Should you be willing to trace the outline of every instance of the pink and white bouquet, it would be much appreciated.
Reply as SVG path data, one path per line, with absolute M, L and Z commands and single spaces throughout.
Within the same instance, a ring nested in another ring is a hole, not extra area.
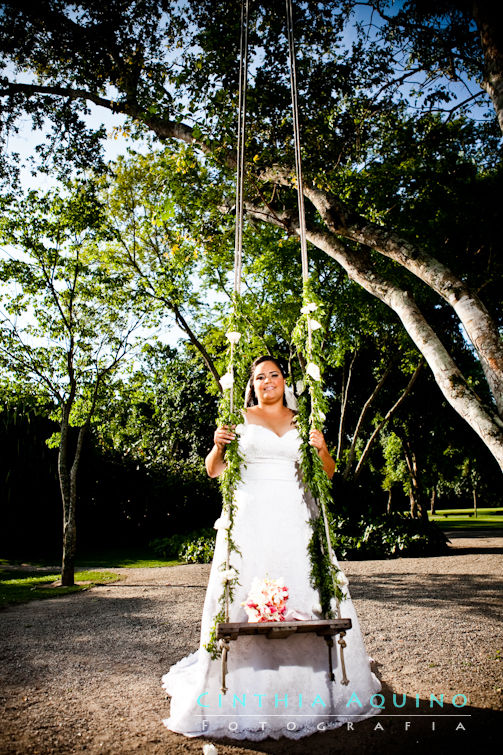
M 246 600 L 242 604 L 248 616 L 248 622 L 262 622 L 285 621 L 286 607 L 286 602 L 289 596 L 288 589 L 284 584 L 283 579 L 274 580 L 267 577 L 261 580 L 254 578 L 249 595 Z

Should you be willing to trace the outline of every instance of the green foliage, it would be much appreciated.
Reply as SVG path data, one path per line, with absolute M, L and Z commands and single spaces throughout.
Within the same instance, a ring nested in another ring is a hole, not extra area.
M 210 563 L 212 560 L 214 552 L 214 538 L 208 537 L 209 538 L 201 537 L 195 541 L 186 545 L 182 550 L 180 554 L 180 559 L 187 563 Z
M 408 494 L 410 490 L 410 480 L 405 459 L 403 455 L 402 446 L 402 442 L 394 432 L 386 434 L 381 434 L 381 442 L 385 462 L 384 471 L 384 479 L 382 484 L 383 490 L 390 490 L 393 484 L 398 482 L 402 483 L 404 491 Z
M 120 382 L 115 383 L 114 391 L 110 396 L 106 423 L 102 423 L 96 430 L 96 436 L 101 447 L 115 452 L 126 458 L 137 462 L 153 472 L 176 475 L 182 480 L 195 479 L 206 479 L 203 459 L 211 443 L 216 405 L 215 398 L 206 392 L 206 371 L 202 363 L 187 349 L 182 346 L 178 350 L 152 339 L 143 349 L 133 367 L 123 374 Z
M 212 559 L 216 534 L 214 529 L 207 528 L 194 531 L 184 534 L 177 534 L 163 538 L 158 538 L 150 542 L 149 546 L 160 556 L 164 558 L 171 558 L 188 563 L 209 563 Z
M 375 515 L 369 520 L 368 515 L 356 520 L 349 517 L 335 516 L 331 525 L 331 533 L 334 549 L 340 559 L 348 560 L 381 559 L 402 556 L 410 557 L 441 554 L 447 551 L 446 537 L 434 524 L 422 519 L 413 519 L 408 514 L 396 513 Z
M 13 251 L 0 261 L 0 299 L 4 308 L 0 314 L 0 333 L 2 340 L 0 362 L 12 381 L 34 386 L 46 400 L 55 402 L 54 418 L 60 421 L 65 406 L 71 425 L 82 425 L 93 415 L 97 406 L 104 399 L 105 387 L 127 351 L 136 324 L 132 315 L 134 296 L 121 273 L 109 273 L 100 260 L 97 248 L 109 235 L 103 205 L 97 200 L 93 184 L 77 183 L 59 191 L 50 191 L 44 195 L 33 191 L 5 207 L 0 226 L 0 240 Z

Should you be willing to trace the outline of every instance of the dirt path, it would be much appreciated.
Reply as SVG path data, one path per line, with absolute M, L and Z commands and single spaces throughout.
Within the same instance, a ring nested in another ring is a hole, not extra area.
M 95 588 L 84 593 L 12 607 L 0 613 L 0 647 L 1 685 L 0 754 L 62 753 L 158 754 L 201 753 L 206 739 L 189 739 L 165 730 L 160 720 L 169 714 L 169 703 L 160 686 L 160 676 L 175 662 L 198 647 L 199 623 L 209 569 L 205 564 L 169 568 L 116 570 L 125 578 L 119 583 Z M 375 660 L 383 682 L 386 707 L 382 716 L 356 724 L 353 732 L 342 728 L 305 739 L 238 743 L 228 739 L 215 742 L 219 755 L 262 753 L 392 753 L 411 752 L 446 753 L 461 744 L 497 752 L 503 731 L 503 670 L 502 629 L 503 537 L 453 538 L 449 556 L 383 561 L 346 562 L 344 566 L 369 653 Z M 444 694 L 445 708 L 430 708 L 430 696 Z M 394 691 L 400 704 L 405 693 L 407 707 L 398 709 L 392 704 Z M 450 704 L 454 695 L 465 695 L 469 704 L 456 697 L 459 708 Z

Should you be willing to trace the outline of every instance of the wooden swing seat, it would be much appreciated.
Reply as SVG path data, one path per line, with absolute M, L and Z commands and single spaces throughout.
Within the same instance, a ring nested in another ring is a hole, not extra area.
M 347 631 L 353 626 L 350 618 L 339 618 L 326 620 L 301 620 L 289 622 L 254 622 L 220 623 L 216 624 L 216 637 L 222 650 L 222 693 L 226 692 L 225 680 L 227 669 L 227 655 L 230 648 L 229 642 L 236 640 L 241 636 L 261 635 L 268 639 L 285 639 L 294 634 L 311 633 L 324 637 L 328 647 L 329 675 L 331 681 L 335 681 L 335 676 L 333 672 L 332 649 L 334 642 L 333 637 L 339 633 L 340 637 L 338 641 L 342 649 L 345 645 L 344 637 Z M 347 684 L 345 669 L 343 669 L 342 683 Z
M 217 639 L 237 640 L 239 636 L 254 635 L 264 635 L 269 639 L 282 639 L 296 633 L 314 633 L 319 636 L 332 637 L 351 628 L 351 619 L 341 618 L 342 619 L 318 620 L 300 620 L 289 622 L 262 622 L 218 623 L 216 629 L 216 635 Z

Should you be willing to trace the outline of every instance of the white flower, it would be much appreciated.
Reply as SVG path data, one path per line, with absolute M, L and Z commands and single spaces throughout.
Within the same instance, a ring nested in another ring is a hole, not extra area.
M 234 568 L 230 568 L 222 572 L 221 579 L 222 583 L 224 583 L 228 582 L 237 577 L 237 573 L 235 569 Z
M 225 530 L 230 527 L 230 520 L 229 516 L 227 512 L 222 512 L 222 515 L 215 521 L 214 525 L 214 529 L 218 530 L 222 529 Z
M 216 747 L 212 744 L 208 743 L 203 745 L 203 755 L 218 755 L 218 751 Z
M 349 583 L 345 575 L 342 571 L 338 571 L 335 578 L 336 583 L 341 587 L 346 587 Z
M 240 339 L 241 335 L 241 333 L 236 331 L 230 331 L 226 333 L 226 336 L 231 343 L 233 344 L 237 344 Z
M 317 412 L 318 418 L 323 423 L 326 418 L 326 414 L 320 411 L 319 411 Z
M 237 435 L 241 435 L 243 433 L 244 429 L 244 424 L 242 423 L 240 423 L 236 425 L 234 429 L 234 433 Z
M 223 390 L 227 390 L 230 389 L 234 382 L 234 379 L 232 373 L 228 372 L 227 371 L 220 379 L 220 383 Z
M 310 318 L 309 320 L 309 324 L 311 328 L 313 331 L 318 329 L 322 327 L 322 325 L 316 320 Z
M 321 378 L 320 370 L 318 366 L 314 362 L 310 362 L 306 367 L 306 370 L 307 374 L 311 376 L 314 380 L 319 381 Z
M 304 383 L 302 380 L 300 380 L 296 382 L 296 389 L 297 395 L 301 395 L 305 388 Z
M 317 309 L 317 305 L 314 303 L 308 303 L 307 305 L 303 306 L 300 310 L 302 314 L 306 314 L 307 315 L 311 312 L 315 311 Z

